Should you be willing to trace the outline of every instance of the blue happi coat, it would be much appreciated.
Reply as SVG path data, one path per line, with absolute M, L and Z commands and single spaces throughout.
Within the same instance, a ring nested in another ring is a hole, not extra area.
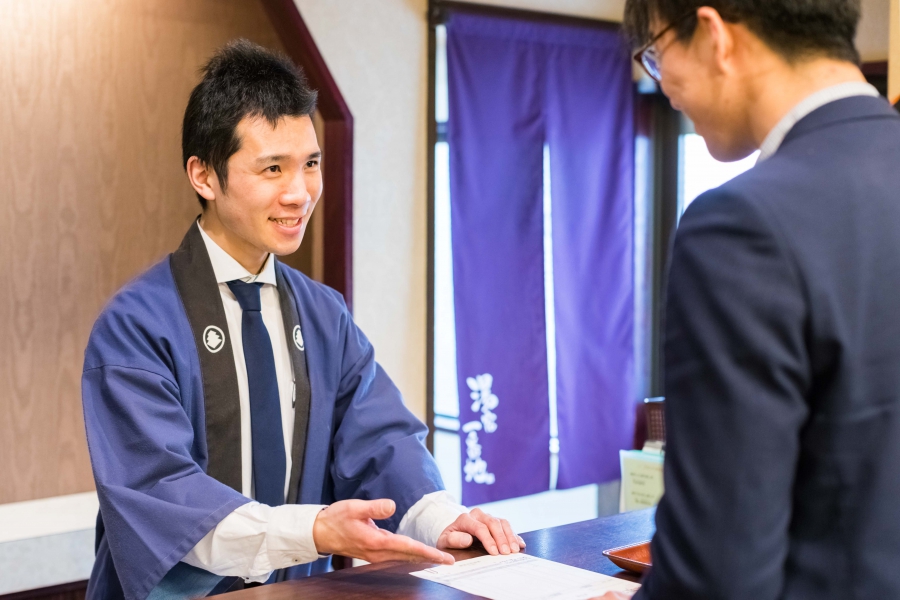
M 240 493 L 240 425 L 234 362 L 229 339 L 221 352 L 213 353 L 203 346 L 204 318 L 227 332 L 220 296 L 209 259 L 195 223 L 178 250 L 119 291 L 96 320 L 85 354 L 82 393 L 88 443 L 100 503 L 96 558 L 87 597 L 144 600 L 175 567 L 187 567 L 179 560 L 229 513 L 251 500 Z M 425 494 L 444 488 L 436 466 L 423 443 L 427 428 L 405 408 L 399 391 L 375 360 L 373 347 L 354 322 L 340 294 L 281 263 L 275 263 L 288 341 L 294 327 L 302 327 L 303 353 L 291 348 L 298 393 L 295 437 L 295 465 L 288 502 L 325 505 L 336 500 L 390 498 L 397 503 L 396 515 L 378 525 L 394 531 L 405 512 Z M 327 567 L 321 561 L 288 569 L 281 578 L 298 578 Z M 298 368 L 308 371 L 307 387 L 299 386 Z

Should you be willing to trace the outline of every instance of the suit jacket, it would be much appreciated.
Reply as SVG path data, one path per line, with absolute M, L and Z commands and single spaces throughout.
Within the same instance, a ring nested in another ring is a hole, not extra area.
M 653 567 L 636 599 L 808 600 L 900 599 L 900 317 L 900 118 L 883 99 L 855 96 L 825 105 L 795 124 L 774 156 L 728 183 L 699 197 L 684 214 L 675 238 L 668 283 L 665 334 L 665 394 L 667 398 L 666 491 L 656 514 L 657 532 L 652 543 Z

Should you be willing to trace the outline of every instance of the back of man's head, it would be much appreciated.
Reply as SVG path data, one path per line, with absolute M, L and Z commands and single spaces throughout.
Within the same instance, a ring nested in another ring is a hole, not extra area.
M 789 62 L 817 56 L 858 63 L 859 56 L 854 44 L 856 30 L 860 15 L 860 0 L 628 0 L 625 9 L 625 30 L 637 44 L 645 43 L 652 37 L 651 26 L 664 27 L 681 20 L 675 29 L 679 39 L 684 42 L 692 37 L 697 24 L 696 18 L 690 15 L 703 6 L 714 8 L 726 22 L 741 22 L 768 46 Z
M 246 117 L 262 117 L 274 127 L 282 117 L 310 116 L 315 111 L 317 92 L 310 88 L 304 74 L 287 58 L 241 38 L 220 48 L 202 69 L 203 78 L 192 92 L 185 112 L 182 130 L 183 163 L 186 168 L 190 156 L 195 156 L 214 170 L 223 190 L 227 189 L 228 159 L 240 149 L 241 141 L 236 131 L 238 123 Z M 206 209 L 206 201 L 198 194 L 201 205 Z

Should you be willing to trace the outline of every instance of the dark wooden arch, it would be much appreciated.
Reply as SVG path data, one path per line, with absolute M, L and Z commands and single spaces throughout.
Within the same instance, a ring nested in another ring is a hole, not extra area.
M 342 293 L 348 306 L 352 311 L 353 137 L 353 116 L 313 39 L 293 0 L 261 0 L 262 5 L 289 57 L 304 70 L 311 84 L 319 93 L 318 109 L 324 121 L 325 131 L 323 143 L 324 189 L 327 195 L 323 204 L 324 218 L 323 253 L 324 283 Z

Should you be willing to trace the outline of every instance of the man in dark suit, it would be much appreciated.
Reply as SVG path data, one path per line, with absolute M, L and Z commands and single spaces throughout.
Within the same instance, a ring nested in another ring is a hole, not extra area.
M 636 600 L 759 600 L 900 599 L 900 318 L 900 116 L 864 82 L 853 43 L 860 5 L 854 0 L 720 0 L 702 5 L 698 0 L 627 0 L 626 28 L 642 43 L 642 62 L 675 106 L 690 117 L 715 158 L 734 161 L 760 148 L 760 162 L 750 171 L 699 197 L 683 215 L 677 232 L 668 280 L 665 334 L 665 387 L 668 435 L 664 495 L 656 514 L 657 532 L 652 543 L 653 566 Z

